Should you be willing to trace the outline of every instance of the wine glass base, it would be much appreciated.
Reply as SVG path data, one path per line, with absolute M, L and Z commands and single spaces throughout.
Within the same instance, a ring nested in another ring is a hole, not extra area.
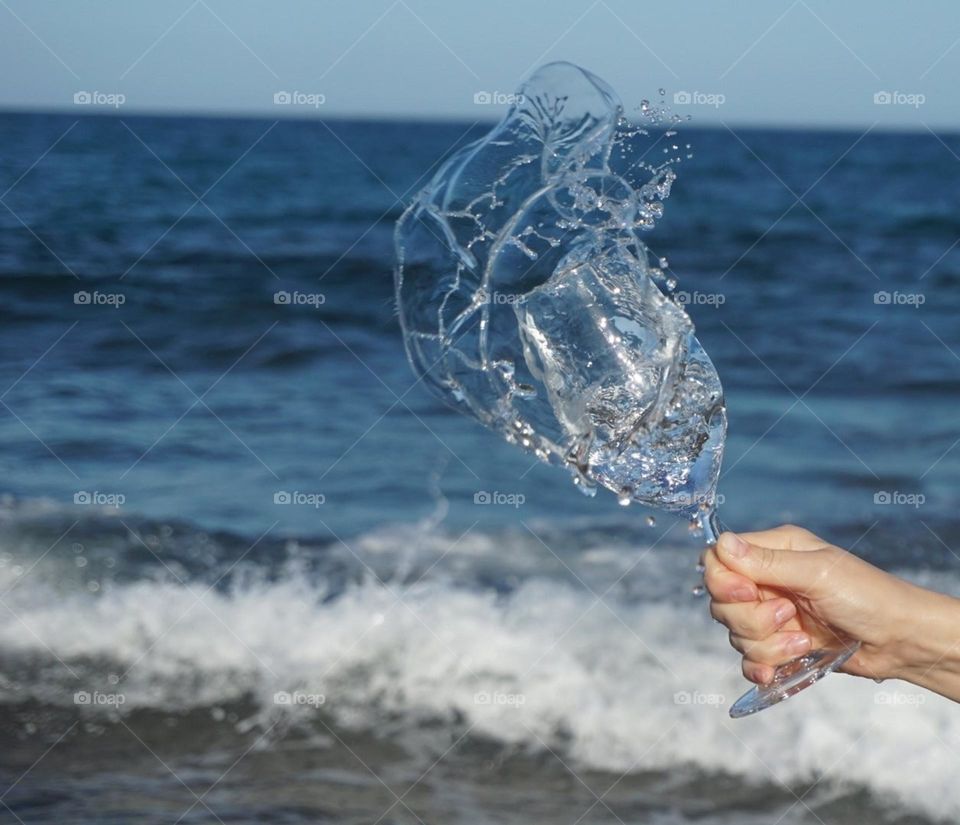
M 774 678 L 768 685 L 755 687 L 739 698 L 730 709 L 729 715 L 733 718 L 741 718 L 766 709 L 785 700 L 815 683 L 844 664 L 860 647 L 860 642 L 852 642 L 846 645 L 818 649 L 777 667 Z

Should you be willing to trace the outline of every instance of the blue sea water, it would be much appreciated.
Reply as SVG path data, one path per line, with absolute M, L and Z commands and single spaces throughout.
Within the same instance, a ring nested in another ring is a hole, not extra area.
M 564 474 L 540 465 L 444 407 L 418 386 L 405 359 L 392 301 L 392 224 L 444 156 L 486 130 L 487 124 L 252 120 L 0 114 L 0 495 L 0 722 L 3 776 L 18 780 L 2 800 L 23 822 L 169 822 L 194 805 L 183 821 L 373 822 L 467 822 L 575 821 L 678 822 L 955 822 L 960 802 L 953 775 L 960 725 L 955 709 L 933 696 L 838 676 L 783 707 L 734 725 L 725 712 L 742 687 L 735 653 L 692 596 L 697 544 L 674 519 L 581 494 Z M 721 521 L 743 531 L 793 520 L 885 567 L 953 593 L 960 591 L 960 421 L 955 410 L 960 384 L 960 135 L 692 129 L 681 134 L 693 147 L 648 246 L 667 260 L 726 389 L 730 428 L 721 482 Z M 314 699 L 278 704 L 277 693 Z

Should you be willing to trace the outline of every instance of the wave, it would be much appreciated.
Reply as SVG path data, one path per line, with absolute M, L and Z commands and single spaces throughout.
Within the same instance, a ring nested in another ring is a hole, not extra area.
M 253 713 L 241 724 L 265 727 L 281 715 L 306 724 L 320 707 L 342 729 L 393 730 L 441 724 L 527 751 L 554 750 L 575 765 L 608 771 L 673 771 L 685 766 L 738 775 L 750 783 L 855 785 L 930 815 L 955 818 L 960 812 L 952 749 L 960 739 L 960 715 L 955 704 L 900 683 L 874 683 L 841 675 L 760 716 L 733 723 L 726 710 L 746 686 L 723 632 L 710 622 L 703 601 L 677 596 L 677 577 L 691 576 L 689 546 L 641 550 L 609 539 L 582 541 L 565 575 L 539 573 L 520 560 L 503 587 L 483 586 L 483 569 L 529 549 L 509 546 L 502 535 L 474 533 L 463 539 L 403 527 L 366 534 L 351 542 L 364 572 L 335 593 L 292 562 L 280 574 L 234 576 L 226 587 L 193 579 L 147 577 L 99 588 L 66 588 L 54 565 L 32 571 L 8 562 L 0 570 L 0 593 L 17 620 L 0 623 L 1 704 L 35 702 L 67 708 L 87 694 L 85 713 L 129 713 L 144 709 L 174 712 L 252 701 Z M 377 558 L 393 558 L 394 574 L 375 573 Z

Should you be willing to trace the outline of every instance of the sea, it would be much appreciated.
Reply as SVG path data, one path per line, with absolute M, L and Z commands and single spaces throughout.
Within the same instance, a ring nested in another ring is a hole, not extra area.
M 748 687 L 726 634 L 695 595 L 700 544 L 683 519 L 579 492 L 564 471 L 545 466 L 434 399 L 409 369 L 396 318 L 392 281 L 394 221 L 447 155 L 487 131 L 487 123 L 96 116 L 0 113 L 0 821 L 14 823 L 551 823 L 919 825 L 960 820 L 960 708 L 912 685 L 834 675 L 786 703 L 742 721 L 728 718 L 729 705 Z M 794 522 L 892 572 L 960 596 L 960 134 L 922 132 L 765 130 L 730 127 L 680 126 L 688 150 L 661 221 L 646 237 L 652 256 L 663 257 L 725 387 L 730 427 L 719 488 L 721 523 L 741 532 Z

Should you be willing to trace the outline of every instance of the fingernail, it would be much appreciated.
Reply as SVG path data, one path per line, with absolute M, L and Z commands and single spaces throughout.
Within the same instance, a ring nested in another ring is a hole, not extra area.
M 795 615 L 795 606 L 791 603 L 786 603 L 777 608 L 775 612 L 775 621 L 777 625 L 783 624 Z
M 726 533 L 723 538 L 725 551 L 735 558 L 743 558 L 747 553 L 750 546 L 738 536 L 732 533 Z
M 799 655 L 807 651 L 810 646 L 810 641 L 809 637 L 803 636 L 792 638 L 786 645 L 786 651 L 791 654 Z
M 752 588 L 746 586 L 742 586 L 737 588 L 733 591 L 732 596 L 735 601 L 742 602 L 752 601 L 756 600 L 757 595 Z

